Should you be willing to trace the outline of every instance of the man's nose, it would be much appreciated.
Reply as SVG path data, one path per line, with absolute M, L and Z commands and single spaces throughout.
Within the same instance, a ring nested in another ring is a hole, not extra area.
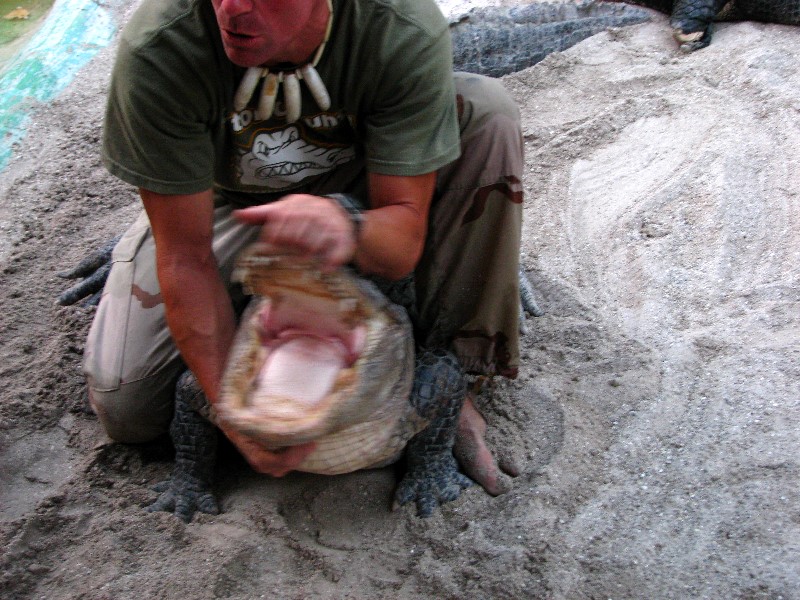
M 243 14 L 246 14 L 252 11 L 254 0 L 221 0 L 219 4 L 219 11 L 225 14 L 226 17 L 236 17 Z

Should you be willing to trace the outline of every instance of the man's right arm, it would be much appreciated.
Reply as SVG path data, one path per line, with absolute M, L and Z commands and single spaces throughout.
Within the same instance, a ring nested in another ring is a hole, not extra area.
M 141 189 L 140 194 L 149 218 L 156 246 L 157 271 L 169 329 L 184 360 L 195 375 L 211 403 L 216 402 L 220 382 L 235 326 L 235 318 L 228 294 L 219 274 L 212 248 L 213 222 L 213 194 L 211 190 L 185 195 L 165 195 Z
M 186 195 L 166 195 L 139 189 L 149 219 L 156 246 L 157 271 L 169 330 L 184 360 L 197 378 L 209 401 L 213 404 L 218 400 L 219 387 L 235 328 L 235 317 L 228 292 L 220 276 L 212 247 L 214 202 L 212 190 Z M 281 476 L 296 468 L 314 448 L 314 443 L 291 447 L 279 452 L 272 452 L 263 448 L 256 442 L 236 432 L 223 430 L 227 437 L 233 442 L 255 470 L 275 476 Z

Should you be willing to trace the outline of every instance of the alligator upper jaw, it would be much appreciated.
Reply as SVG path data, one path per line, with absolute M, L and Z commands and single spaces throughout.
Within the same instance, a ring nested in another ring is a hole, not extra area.
M 314 259 L 291 255 L 271 255 L 266 245 L 256 243 L 246 249 L 238 259 L 233 278 L 240 281 L 248 294 L 269 298 L 276 302 L 294 298 L 301 301 L 306 308 L 321 315 L 335 313 L 338 318 L 350 323 L 362 322 L 372 316 L 376 308 L 357 286 L 352 278 L 343 276 L 342 272 L 324 273 Z

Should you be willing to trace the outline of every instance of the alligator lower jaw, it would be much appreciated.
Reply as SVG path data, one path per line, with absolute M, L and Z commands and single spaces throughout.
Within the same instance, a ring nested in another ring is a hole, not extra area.
M 306 443 L 332 433 L 341 420 L 338 411 L 344 403 L 343 399 L 352 395 L 356 382 L 357 376 L 354 369 L 348 368 L 340 372 L 331 392 L 318 401 L 312 408 L 306 405 L 299 406 L 296 399 L 274 396 L 260 399 L 259 403 L 251 403 L 233 412 L 226 412 L 224 419 L 236 429 L 256 439 L 266 447 L 273 449 Z

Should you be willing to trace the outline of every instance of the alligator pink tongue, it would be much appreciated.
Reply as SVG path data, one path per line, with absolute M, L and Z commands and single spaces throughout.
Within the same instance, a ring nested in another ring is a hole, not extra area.
M 348 364 L 347 350 L 340 340 L 310 335 L 294 335 L 279 343 L 272 349 L 259 374 L 255 393 L 252 399 L 254 403 L 269 402 L 269 398 L 282 398 L 292 400 L 301 406 L 312 407 L 324 398 L 331 390 L 341 369 L 345 368 Z

